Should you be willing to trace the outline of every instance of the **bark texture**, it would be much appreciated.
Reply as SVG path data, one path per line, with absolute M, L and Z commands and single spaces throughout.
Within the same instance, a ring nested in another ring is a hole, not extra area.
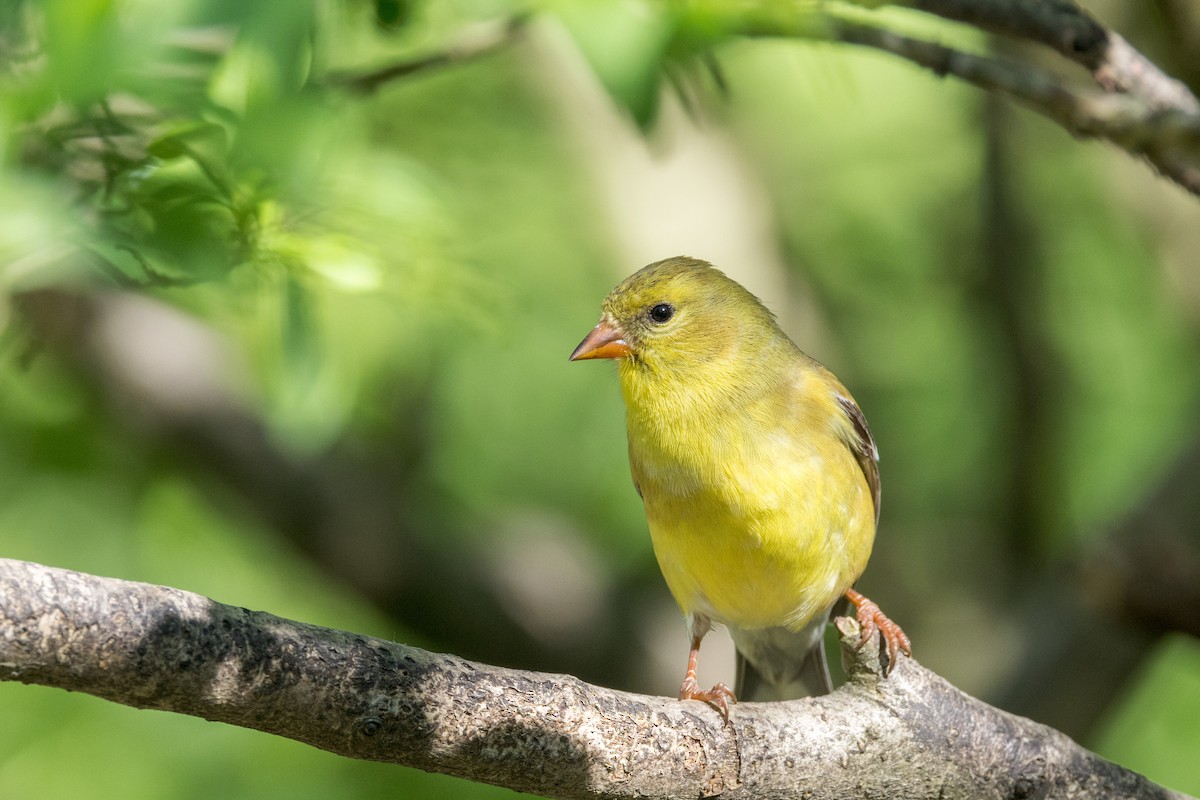
M 942 76 L 953 76 L 985 90 L 1011 98 L 1056 123 L 1076 137 L 1104 140 L 1146 161 L 1161 174 L 1194 195 L 1200 195 L 1200 101 L 1186 84 L 1167 74 L 1116 32 L 1107 29 L 1071 0 L 850 0 L 850 4 L 871 8 L 895 5 L 954 21 L 1021 43 L 1048 47 L 1069 62 L 1066 66 L 1087 70 L 1095 86 L 1090 87 L 1035 58 L 1014 57 L 1004 58 L 964 51 L 930 40 L 903 35 L 882 19 L 874 21 L 862 13 L 844 14 L 835 6 L 812 15 L 746 14 L 735 33 L 748 36 L 827 40 L 879 50 L 916 64 Z
M 1093 754 L 1056 731 L 988 706 L 964 694 L 908 657 L 888 677 L 881 680 L 878 648 L 872 645 L 851 656 L 851 682 L 828 696 L 784 703 L 736 705 L 728 725 L 706 704 L 637 695 L 593 686 L 571 677 L 496 668 L 348 632 L 327 629 L 227 605 L 177 589 L 105 578 L 18 561 L 0 559 L 0 678 L 81 691 L 134 707 L 175 711 L 285 736 L 349 757 L 396 763 L 558 798 L 694 797 L 761 798 L 1183 798 Z M 846 641 L 856 641 L 857 631 L 850 620 L 841 620 Z

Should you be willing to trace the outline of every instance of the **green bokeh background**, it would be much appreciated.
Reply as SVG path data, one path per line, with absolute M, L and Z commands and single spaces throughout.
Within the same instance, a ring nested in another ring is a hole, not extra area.
M 265 433 L 261 442 L 293 466 L 353 462 L 398 497 L 397 540 L 465 560 L 514 549 L 535 585 L 547 551 L 561 552 L 600 589 L 578 619 L 600 619 L 618 587 L 638 586 L 638 625 L 626 634 L 682 667 L 683 639 L 658 578 L 624 460 L 622 412 L 611 369 L 565 362 L 611 285 L 637 267 L 612 203 L 643 204 L 648 228 L 684 196 L 614 192 L 604 178 L 614 154 L 586 130 L 614 130 L 660 161 L 688 131 L 719 134 L 771 208 L 769 244 L 777 265 L 722 264 L 783 313 L 800 344 L 838 372 L 866 409 L 883 453 L 884 523 L 865 586 L 906 625 L 924 664 L 985 697 L 1019 656 L 1024 632 L 1003 614 L 1045 567 L 1087 551 L 1154 488 L 1197 431 L 1200 226 L 1195 202 L 1112 148 L 1078 142 L 1035 116 L 1007 107 L 993 133 L 1008 154 L 1003 171 L 1031 258 L 1013 266 L 1019 325 L 1049 379 L 1031 422 L 1013 409 L 1027 350 L 1015 350 L 994 290 L 985 196 L 988 101 L 977 92 L 880 56 L 804 41 L 716 41 L 724 88 L 670 44 L 675 17 L 654 3 L 548 2 L 513 44 L 476 60 L 424 71 L 363 94 L 336 88 L 338 76 L 437 50 L 471 27 L 526 8 L 509 1 L 247 4 L 216 0 L 47 0 L 8 3 L 0 19 L 0 555 L 199 592 L 226 603 L 443 650 L 436 626 L 372 600 L 409 555 L 365 536 L 300 541 L 181 440 L 113 374 L 126 357 L 52 307 L 49 324 L 25 298 L 79 296 L 129 320 L 122 296 L 174 310 L 219 348 L 210 389 Z M 497 797 L 510 792 L 395 767 L 350 761 L 263 734 L 38 687 L 0 682 L 0 797 Z M 1192 637 L 1163 637 L 1082 743 L 1173 788 L 1200 794 L 1200 648 Z M 1028 495 L 1014 545 L 1010 468 L 1023 441 Z M 372 575 L 331 567 L 334 551 L 381 548 Z M 980 49 L 988 44 L 961 31 L 898 15 L 892 22 Z M 670 694 L 675 680 L 649 664 L 619 687 Z M 546 618 L 533 635 L 583 644 L 590 630 Z M 522 596 L 502 581 L 490 589 L 519 617 Z M 594 656 L 616 663 L 645 657 L 633 648 Z M 666 78 L 681 82 L 693 105 L 688 117 Z M 452 647 L 468 658 L 489 650 L 455 638 Z M 123 340 L 151 347 L 152 327 Z M 186 348 L 155 361 L 190 363 Z M 450 596 L 482 587 L 446 583 Z

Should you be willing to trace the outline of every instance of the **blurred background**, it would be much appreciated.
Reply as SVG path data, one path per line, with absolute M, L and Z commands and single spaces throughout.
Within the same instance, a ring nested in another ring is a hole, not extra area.
M 0 5 L 0 556 L 187 589 L 229 603 L 513 667 L 560 672 L 631 691 L 674 695 L 687 657 L 682 622 L 659 576 L 625 459 L 623 412 L 611 364 L 567 364 L 614 283 L 649 261 L 683 253 L 711 260 L 764 299 L 801 347 L 833 368 L 861 401 L 882 451 L 883 515 L 874 555 L 860 586 L 911 634 L 917 659 L 975 696 L 1059 728 L 1089 747 L 1170 787 L 1200 794 L 1200 657 L 1195 609 L 1200 606 L 1200 219 L 1197 201 L 1115 148 L 1080 141 L 1024 110 L 885 56 L 809 40 L 744 40 L 728 34 L 744 4 L 490 0 L 317 0 L 266 4 L 216 0 L 8 0 Z M 0 682 L 0 797 L 502 797 L 513 793 L 396 767 L 355 762 L 263 734 L 42 688 Z M 1200 19 L 1185 1 L 1095 2 L 1085 5 L 1170 72 L 1200 89 Z M 1051 57 L 928 18 L 893 12 L 882 23 L 961 46 L 1054 64 Z M 732 680 L 732 651 L 717 633 L 706 639 L 701 681 Z M 757 4 L 798 18 L 794 4 Z

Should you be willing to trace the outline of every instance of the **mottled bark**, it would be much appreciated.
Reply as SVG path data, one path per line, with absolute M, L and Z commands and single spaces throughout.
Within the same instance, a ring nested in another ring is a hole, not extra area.
M 630 797 L 825 798 L 893 797 L 900 798 L 1182 798 L 1079 747 L 1062 734 L 976 701 L 906 657 L 886 680 L 880 678 L 879 650 L 872 645 L 851 656 L 850 682 L 829 696 L 785 703 L 736 705 L 728 725 L 706 704 L 636 695 L 589 685 L 572 677 L 494 668 L 344 631 L 326 629 L 226 605 L 182 590 L 105 578 L 12 560 L 0 560 L 0 678 L 81 691 L 134 707 L 175 711 L 285 736 L 349 757 L 395 763 L 560 798 Z M 842 620 L 847 642 L 857 637 L 852 621 Z

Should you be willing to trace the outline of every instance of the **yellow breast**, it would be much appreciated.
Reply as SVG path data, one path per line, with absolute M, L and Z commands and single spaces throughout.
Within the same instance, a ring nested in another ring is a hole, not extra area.
M 876 529 L 873 502 L 862 470 L 845 441 L 833 395 L 816 380 L 799 380 L 793 390 L 724 410 L 676 417 L 665 424 L 661 415 L 648 418 L 631 405 L 628 416 L 631 467 L 643 499 L 656 556 L 670 590 L 685 613 L 701 613 L 723 623 L 745 629 L 785 626 L 797 629 L 828 608 L 865 569 Z

